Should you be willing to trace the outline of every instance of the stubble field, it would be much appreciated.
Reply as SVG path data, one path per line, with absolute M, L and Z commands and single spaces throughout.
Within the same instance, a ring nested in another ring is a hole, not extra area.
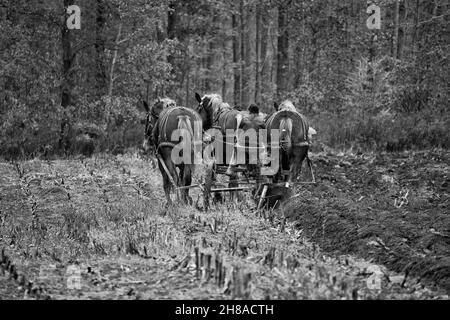
M 38 160 L 0 163 L 0 299 L 447 299 L 450 291 L 450 240 L 449 153 L 441 150 L 383 155 L 324 152 L 312 154 L 318 182 L 314 185 L 304 184 L 296 190 L 297 196 L 288 202 L 281 211 L 261 213 L 254 210 L 255 205 L 248 195 L 244 202 L 234 203 L 228 201 L 205 213 L 197 207 L 178 206 L 167 208 L 163 196 L 161 175 L 149 160 L 134 154 L 120 156 L 98 155 L 88 159 L 54 160 Z M 200 195 L 194 192 L 194 202 L 202 203 Z

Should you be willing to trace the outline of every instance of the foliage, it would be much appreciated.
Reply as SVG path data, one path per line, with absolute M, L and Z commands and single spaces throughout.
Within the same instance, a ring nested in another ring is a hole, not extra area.
M 82 126 L 99 133 L 91 136 L 95 141 L 95 150 L 112 150 L 141 145 L 143 113 L 138 109 L 142 99 L 151 100 L 160 96 L 169 96 L 182 105 L 191 106 L 195 104 L 193 92 L 216 92 L 222 94 L 225 101 L 242 108 L 256 101 L 264 112 L 271 112 L 274 100 L 291 99 L 302 113 L 311 119 L 321 141 L 330 146 L 357 145 L 366 148 L 396 149 L 429 146 L 448 146 L 448 110 L 450 65 L 448 60 L 449 6 L 447 2 L 401 1 L 398 10 L 393 0 L 376 1 L 382 8 L 382 30 L 370 31 L 366 26 L 367 13 L 365 2 L 244 0 L 235 2 L 202 0 L 194 3 L 179 0 L 77 1 L 82 11 L 82 29 L 64 33 L 64 1 L 34 2 L 22 1 L 3 1 L 0 5 L 0 84 L 1 155 L 30 156 L 53 152 L 77 152 L 78 147 L 70 147 L 71 142 L 82 141 Z M 281 70 L 284 76 L 276 77 Z

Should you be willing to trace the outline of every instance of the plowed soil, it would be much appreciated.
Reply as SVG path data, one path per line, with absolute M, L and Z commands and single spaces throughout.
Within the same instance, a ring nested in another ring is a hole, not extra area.
M 149 161 L 134 154 L 123 156 L 100 155 L 89 159 L 56 160 L 52 161 L 38 160 L 0 164 L 0 299 L 448 299 L 449 269 L 449 154 L 441 151 L 378 156 L 326 153 L 313 155 L 318 182 L 314 185 L 301 185 L 296 189 L 297 196 L 287 202 L 282 211 L 258 213 L 250 196 L 238 203 L 226 202 L 205 213 L 201 209 L 202 198 L 198 191 L 194 192 L 194 206 L 165 207 L 160 174 Z

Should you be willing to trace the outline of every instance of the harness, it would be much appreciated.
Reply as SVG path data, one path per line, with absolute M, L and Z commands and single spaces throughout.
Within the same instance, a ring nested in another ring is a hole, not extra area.
M 163 147 L 167 147 L 174 148 L 177 144 L 170 141 L 170 138 L 167 137 L 167 123 L 169 118 L 175 110 L 187 111 L 190 116 L 194 118 L 194 128 L 197 123 L 201 122 L 200 117 L 190 109 L 185 107 L 174 107 L 172 108 L 166 109 L 161 112 L 158 120 L 155 126 L 154 130 L 158 129 L 158 139 L 157 137 L 158 145 L 156 151 L 157 153 Z M 194 136 L 194 140 L 193 142 L 194 146 L 202 144 L 202 141 L 197 141 Z M 194 135 L 196 130 L 198 133 L 200 128 L 195 128 Z M 153 131 L 152 136 L 156 135 Z
M 146 130 L 146 134 L 147 134 L 149 130 L 148 130 L 151 125 L 151 131 L 150 135 L 152 135 L 152 133 L 160 117 L 160 115 L 168 106 L 169 108 L 176 107 L 171 104 L 166 104 L 168 105 L 163 106 L 163 109 L 159 114 L 155 112 L 155 108 L 153 107 L 147 114 L 147 122 L 148 124 Z M 151 118 L 155 119 L 155 123 L 151 124 L 150 121 Z
M 160 116 L 160 114 L 156 114 L 156 111 L 155 113 L 154 108 L 152 108 L 150 114 L 154 119 L 158 120 Z
M 240 112 L 232 108 L 227 104 L 222 104 L 217 109 L 212 111 L 211 116 L 211 120 L 212 124 L 211 128 L 219 130 L 222 134 L 226 136 L 226 130 L 225 126 L 231 118 L 240 113 Z M 222 139 L 218 139 L 215 137 L 216 141 L 223 144 L 232 146 L 236 148 L 254 149 L 258 150 L 265 149 L 265 146 L 259 146 L 255 147 L 247 146 L 243 146 L 238 143 L 238 140 L 231 143 Z M 205 107 L 202 106 L 205 110 L 212 109 L 212 101 L 210 101 L 208 105 Z M 205 132 L 204 134 L 209 136 L 209 139 L 213 137 Z M 233 134 L 233 138 L 236 138 L 235 134 Z M 237 127 L 236 130 L 240 130 Z
M 213 127 L 215 127 L 223 130 L 224 129 L 222 125 L 220 125 L 220 118 L 223 116 L 225 116 L 225 120 L 224 118 L 222 122 L 224 125 L 228 120 L 229 117 L 233 111 L 233 109 L 225 108 L 226 107 L 221 107 L 213 113 Z

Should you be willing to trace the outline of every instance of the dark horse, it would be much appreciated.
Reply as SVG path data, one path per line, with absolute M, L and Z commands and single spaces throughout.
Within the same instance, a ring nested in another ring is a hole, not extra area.
M 174 106 L 173 101 L 168 99 L 164 99 L 158 101 L 152 109 L 148 109 L 146 132 L 145 134 L 146 138 L 145 144 L 154 146 L 159 168 L 162 174 L 164 190 L 168 203 L 171 204 L 172 200 L 170 196 L 172 188 L 190 186 L 192 181 L 192 176 L 195 167 L 194 156 L 197 144 L 201 144 L 201 138 L 195 134 L 201 132 L 201 117 L 194 111 L 185 107 Z M 189 150 L 190 154 L 189 161 L 174 162 L 173 153 L 175 147 L 180 147 L 184 150 Z M 189 189 L 186 188 L 181 191 L 182 199 L 185 203 L 192 204 L 192 200 L 189 195 Z M 173 134 L 176 130 L 180 130 L 179 138 L 174 138 Z
M 155 103 L 151 109 L 147 101 L 142 101 L 144 107 L 146 111 L 145 133 L 145 137 L 142 148 L 147 152 L 151 149 L 155 149 L 156 147 L 152 137 L 152 133 L 156 123 L 158 120 L 161 113 L 164 109 L 170 108 L 176 106 L 176 102 L 169 98 L 158 98 Z
M 215 158 L 216 163 L 228 166 L 226 173 L 230 178 L 230 187 L 237 187 L 236 179 L 238 174 L 234 171 L 238 164 L 246 164 L 249 169 L 256 164 L 250 163 L 249 149 L 253 147 L 257 158 L 259 154 L 258 150 L 260 148 L 258 139 L 254 140 L 254 144 L 245 142 L 244 145 L 237 143 L 240 139 L 237 134 L 253 131 L 257 136 L 260 129 L 265 129 L 265 122 L 256 117 L 251 116 L 247 117 L 237 110 L 230 107 L 230 105 L 222 101 L 222 97 L 217 94 L 206 95 L 202 97 L 196 92 L 195 97 L 198 102 L 198 106 L 196 110 L 200 115 L 202 119 L 203 129 L 205 132 L 211 129 L 215 129 L 220 132 L 222 139 L 222 150 L 224 151 L 221 157 L 216 151 Z M 245 163 L 238 163 L 237 156 L 237 151 L 241 151 L 244 147 L 245 159 Z M 253 106 L 251 113 L 255 113 L 255 107 Z
M 301 172 L 303 162 L 306 158 L 310 166 L 308 154 L 310 143 L 308 134 L 309 130 L 309 126 L 306 118 L 296 110 L 291 101 L 287 100 L 280 105 L 274 103 L 275 112 L 266 119 L 266 125 L 269 133 L 275 129 L 279 129 L 279 150 L 271 150 L 271 152 L 279 152 L 280 158 L 280 166 L 278 171 L 274 178 L 274 182 L 288 182 L 297 181 Z
M 248 142 L 244 147 L 235 142 L 243 140 L 237 135 L 252 131 L 258 135 L 259 130 L 265 128 L 265 124 L 263 120 L 250 114 L 250 116 L 246 116 L 239 111 L 233 108 L 228 104 L 223 102 L 221 96 L 217 94 L 206 95 L 202 98 L 197 92 L 195 96 L 199 104 L 196 110 L 202 118 L 203 129 L 205 132 L 211 129 L 215 129 L 219 130 L 223 137 L 224 151 L 228 148 L 232 150 L 236 148 L 245 148 L 246 156 L 245 160 L 249 160 L 248 154 L 251 147 L 259 149 L 259 142 L 256 138 L 253 144 L 250 146 Z M 237 164 L 236 152 L 224 152 L 223 159 L 216 159 L 219 163 L 229 165 L 231 171 Z M 233 173 L 228 171 L 227 174 Z M 242 164 L 249 164 L 247 163 L 239 163 Z

